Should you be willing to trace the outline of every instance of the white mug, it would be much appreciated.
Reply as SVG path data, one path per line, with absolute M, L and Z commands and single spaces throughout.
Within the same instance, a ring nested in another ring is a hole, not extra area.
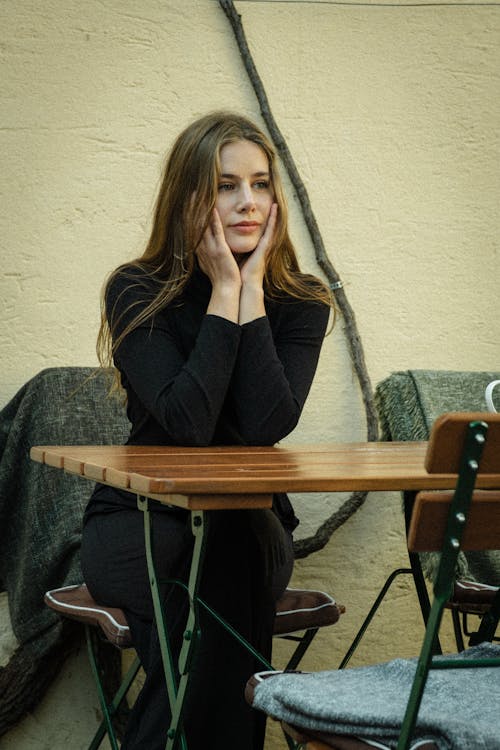
M 497 413 L 497 410 L 494 405 L 492 395 L 493 395 L 493 391 L 496 386 L 500 384 L 500 380 L 495 380 L 488 384 L 485 393 L 485 398 L 488 410 L 493 413 Z

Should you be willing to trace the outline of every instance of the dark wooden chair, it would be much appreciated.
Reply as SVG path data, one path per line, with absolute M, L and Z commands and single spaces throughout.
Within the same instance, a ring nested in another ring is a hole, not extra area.
M 130 632 L 123 610 L 101 605 L 94 600 L 84 583 L 47 591 L 45 595 L 45 604 L 63 616 L 80 622 L 84 625 L 89 659 L 99 698 L 103 719 L 89 746 L 89 750 L 96 750 L 107 734 L 112 750 L 118 750 L 118 741 L 113 720 L 129 691 L 141 666 L 139 658 L 135 657 L 125 675 L 116 694 L 110 700 L 106 699 L 101 665 L 98 656 L 98 638 L 102 636 L 115 646 L 122 649 L 132 647 Z M 287 589 L 277 604 L 274 631 L 274 636 L 296 642 L 296 646 L 285 669 L 296 669 L 319 629 L 337 622 L 345 607 L 339 604 L 328 594 L 318 590 Z

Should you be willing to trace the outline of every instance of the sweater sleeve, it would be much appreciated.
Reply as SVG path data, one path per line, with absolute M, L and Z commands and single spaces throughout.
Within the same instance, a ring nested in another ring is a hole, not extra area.
M 297 424 L 313 380 L 329 316 L 329 307 L 315 302 L 295 302 L 281 305 L 278 324 L 273 334 L 269 318 L 262 317 L 242 326 L 242 334 L 231 386 L 234 408 L 237 415 L 239 431 L 247 444 L 262 445 L 272 445 L 290 433 Z
M 200 446 L 210 444 L 232 375 L 241 335 L 240 326 L 216 315 L 204 315 L 192 348 L 186 355 L 174 324 L 163 315 L 136 328 L 123 339 L 115 355 L 115 363 L 121 373 L 125 387 L 132 390 L 144 407 L 162 427 L 173 444 Z M 118 279 L 108 287 L 106 300 L 111 326 L 115 323 L 114 332 L 117 336 L 137 313 L 147 305 L 147 298 L 141 285 Z

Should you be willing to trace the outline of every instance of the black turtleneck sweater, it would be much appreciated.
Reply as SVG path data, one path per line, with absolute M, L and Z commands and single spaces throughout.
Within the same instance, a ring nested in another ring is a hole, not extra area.
M 296 426 L 313 379 L 329 315 L 328 306 L 317 302 L 298 300 L 289 296 L 265 300 L 266 315 L 241 326 L 219 316 L 206 314 L 212 288 L 208 277 L 197 270 L 182 294 L 169 305 L 125 337 L 116 353 L 115 360 L 127 398 L 127 414 L 132 426 L 128 444 L 201 446 L 212 445 L 272 445 L 288 435 Z M 113 279 L 106 292 L 106 312 L 115 336 L 148 304 L 158 291 L 157 283 L 128 267 Z M 118 510 L 120 506 L 136 507 L 135 495 L 98 484 L 85 514 Z M 286 496 L 276 496 L 275 510 L 285 525 L 293 528 L 297 522 Z M 311 286 L 318 282 L 311 276 Z

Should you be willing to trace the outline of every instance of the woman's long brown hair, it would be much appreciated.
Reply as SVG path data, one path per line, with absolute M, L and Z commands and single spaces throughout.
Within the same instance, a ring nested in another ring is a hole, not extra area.
M 335 308 L 330 290 L 321 282 L 311 283 L 311 278 L 301 274 L 296 253 L 288 233 L 288 212 L 281 181 L 277 168 L 275 150 L 266 135 L 248 119 L 237 114 L 222 111 L 209 114 L 195 121 L 178 136 L 167 159 L 156 203 L 150 237 L 142 257 L 117 268 L 107 280 L 101 300 L 101 322 L 97 343 L 97 353 L 102 366 L 111 367 L 114 353 L 127 335 L 173 301 L 184 289 L 195 267 L 195 251 L 203 236 L 216 203 L 220 168 L 220 152 L 223 146 L 241 140 L 249 140 L 259 146 L 267 156 L 274 199 L 278 206 L 277 224 L 268 258 L 264 282 L 265 292 L 268 297 L 292 296 L 298 299 L 315 300 Z M 139 285 L 151 290 L 148 280 L 155 280 L 159 290 L 135 317 L 131 309 L 121 314 L 133 317 L 117 336 L 116 331 L 121 319 L 116 317 L 115 311 L 106 309 L 106 290 L 117 274 L 125 274 L 130 269 L 130 287 Z

